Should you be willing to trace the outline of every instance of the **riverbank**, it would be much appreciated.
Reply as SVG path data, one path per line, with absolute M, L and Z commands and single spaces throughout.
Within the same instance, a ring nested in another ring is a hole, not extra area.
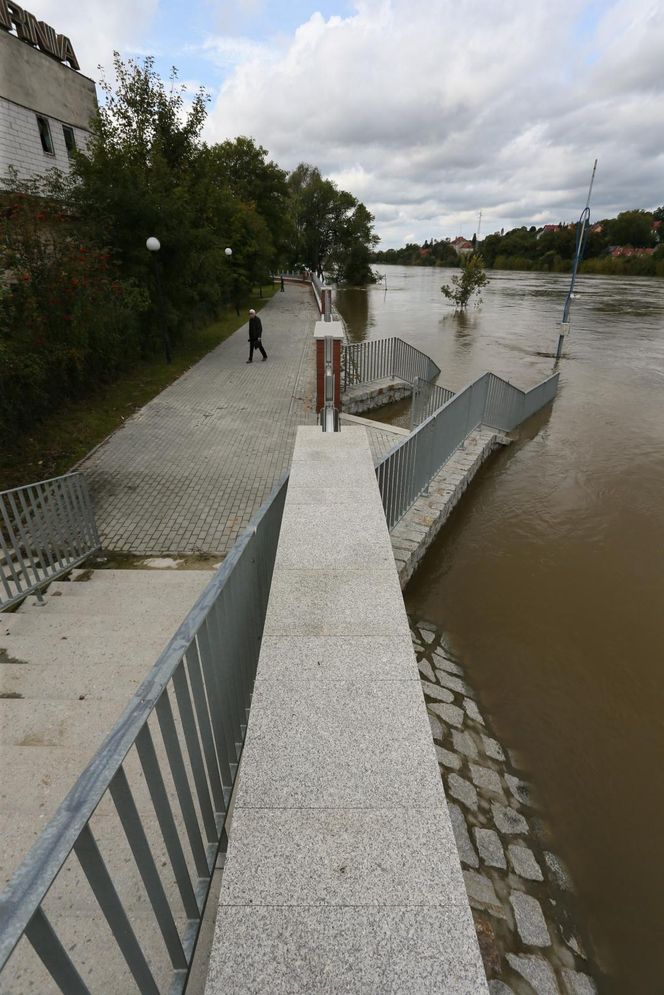
M 579 267 L 579 274 L 614 276 L 654 277 L 659 278 L 664 277 L 664 259 L 656 259 L 651 256 L 638 256 L 592 258 L 582 261 Z M 561 262 L 560 265 L 548 266 L 524 265 L 528 261 L 518 259 L 508 260 L 501 265 L 485 266 L 486 274 L 497 272 L 521 272 L 563 274 L 571 275 L 573 260 Z M 407 263 L 401 265 L 416 269 L 460 269 L 460 264 L 452 266 L 448 263 L 429 264 L 425 263 Z M 375 260 L 372 265 L 384 266 L 383 260 Z
M 33 430 L 16 438 L 0 451 L 0 491 L 65 473 L 136 412 L 244 324 L 248 306 L 260 310 L 279 288 L 269 284 L 241 303 L 239 317 L 234 307 L 229 307 L 218 320 L 192 332 L 174 346 L 172 363 L 167 364 L 162 356 L 154 356 L 143 361 L 112 384 L 102 385 L 90 397 L 74 402 L 65 402 L 47 419 L 34 426 Z
M 466 668 L 452 650 L 444 633 L 431 623 L 410 616 L 410 626 L 440 770 L 491 995 L 510 995 L 533 990 L 541 995 L 595 995 L 600 975 L 575 897 L 573 881 L 557 854 L 547 818 L 532 785 L 524 780 L 524 764 L 519 755 L 498 741 L 471 685 Z M 524 980 L 532 987 L 523 989 Z

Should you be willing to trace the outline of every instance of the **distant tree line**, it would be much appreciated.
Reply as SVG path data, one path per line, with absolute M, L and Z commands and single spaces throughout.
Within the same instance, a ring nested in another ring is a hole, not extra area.
M 216 318 L 226 308 L 243 304 L 252 288 L 266 283 L 274 272 L 302 267 L 325 269 L 341 281 L 362 283 L 373 280 L 369 254 L 376 244 L 371 213 L 357 199 L 322 177 L 316 167 L 301 163 L 290 175 L 269 159 L 267 150 L 247 136 L 209 146 L 201 137 L 207 113 L 205 92 L 201 90 L 187 103 L 175 69 L 167 86 L 155 71 L 152 59 L 124 61 L 115 53 L 113 86 L 102 80 L 104 97 L 86 150 L 74 153 L 70 175 L 53 171 L 41 182 L 20 182 L 14 174 L 1 183 L 0 199 L 0 426 L 3 434 L 24 429 L 56 406 L 62 398 L 80 397 L 162 347 L 157 282 L 145 244 L 147 236 L 158 236 L 167 332 L 175 345 L 193 329 Z
M 588 231 L 581 272 L 664 276 L 664 205 L 655 211 L 633 210 L 620 213 L 617 217 L 593 223 Z M 567 272 L 571 270 L 576 248 L 576 223 L 563 223 L 556 226 L 524 226 L 507 232 L 488 235 L 482 241 L 473 240 L 488 269 L 495 269 Z M 433 239 L 422 244 L 410 243 L 402 248 L 375 252 L 371 257 L 373 262 L 379 262 L 421 266 L 456 266 L 460 264 L 459 256 L 449 241 Z M 611 255 L 618 246 L 625 251 L 621 254 Z

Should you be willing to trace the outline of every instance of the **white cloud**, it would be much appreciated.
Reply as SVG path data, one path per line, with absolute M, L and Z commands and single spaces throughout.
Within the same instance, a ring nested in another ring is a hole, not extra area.
M 582 37 L 578 26 L 590 5 L 580 0 L 558 3 L 541 0 L 518 0 L 506 5 L 489 0 L 361 0 L 351 16 L 325 19 L 317 12 L 271 51 L 262 45 L 225 43 L 236 67 L 227 78 L 211 111 L 208 139 L 253 135 L 285 169 L 307 160 L 361 198 L 374 213 L 385 244 L 398 244 L 404 239 L 472 233 L 480 207 L 483 211 L 483 230 L 578 216 L 584 204 L 593 159 L 600 158 L 592 208 L 595 217 L 636 206 L 651 207 L 660 202 L 664 139 L 664 76 L 661 72 L 661 53 L 664 48 L 664 8 L 651 0 L 621 0 L 593 9 L 592 29 Z
M 104 0 L 88 0 L 82 5 L 79 0 L 31 0 L 24 5 L 40 19 L 50 24 L 56 31 L 69 37 L 79 60 L 82 72 L 97 81 L 99 75 L 96 67 L 101 64 L 106 70 L 110 70 L 113 49 L 130 50 L 138 54 L 142 52 L 142 43 L 157 11 L 159 0 L 113 0 L 112 4 Z

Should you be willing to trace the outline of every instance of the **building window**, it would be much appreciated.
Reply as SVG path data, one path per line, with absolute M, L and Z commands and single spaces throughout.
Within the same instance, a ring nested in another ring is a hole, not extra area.
M 76 150 L 76 143 L 73 128 L 63 124 L 63 132 L 66 149 L 69 156 Z
M 37 115 L 37 120 L 42 148 L 44 152 L 50 155 L 55 155 L 50 128 L 49 122 L 47 118 Z

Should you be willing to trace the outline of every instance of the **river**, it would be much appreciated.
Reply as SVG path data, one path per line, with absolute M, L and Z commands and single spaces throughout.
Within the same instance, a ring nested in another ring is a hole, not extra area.
M 664 753 L 664 280 L 584 276 L 579 278 L 555 405 L 532 419 L 518 441 L 492 458 L 476 479 L 406 591 L 407 609 L 445 629 L 451 636 L 501 740 L 519 752 L 546 807 L 556 847 L 570 868 L 600 961 L 613 978 L 611 990 L 622 995 L 653 995 L 664 992 L 664 858 L 664 794 L 662 780 Z M 457 390 L 488 369 L 527 389 L 550 373 L 553 360 L 544 354 L 555 349 L 569 275 L 493 272 L 480 307 L 456 316 L 439 289 L 456 271 L 379 265 L 388 286 L 338 290 L 336 304 L 352 340 L 397 335 L 423 350 L 441 366 L 440 383 Z M 405 405 L 390 416 L 404 422 Z

